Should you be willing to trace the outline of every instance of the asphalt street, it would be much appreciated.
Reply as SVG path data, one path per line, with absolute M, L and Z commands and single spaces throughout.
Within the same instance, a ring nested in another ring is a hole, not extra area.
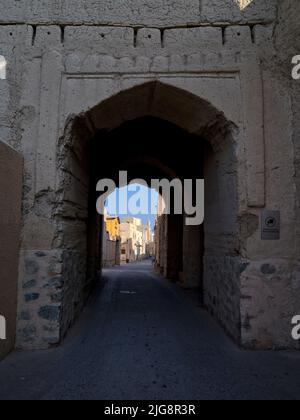
M 300 399 L 300 352 L 255 352 L 241 350 L 232 342 L 218 325 L 198 303 L 197 297 L 155 274 L 150 263 L 140 263 L 104 271 L 104 287 L 98 287 L 80 318 L 60 347 L 45 351 L 15 352 L 0 363 L 0 399 L 55 400 L 89 400 L 98 399 L 127 400 L 144 399 L 148 400 L 259 399 Z

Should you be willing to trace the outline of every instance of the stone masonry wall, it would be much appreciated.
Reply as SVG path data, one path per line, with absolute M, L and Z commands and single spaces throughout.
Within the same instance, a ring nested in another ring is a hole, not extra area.
M 233 126 L 230 135 L 224 138 L 221 147 L 215 151 L 207 150 L 205 154 L 204 165 L 205 191 L 205 210 L 204 233 L 205 244 L 203 284 L 204 292 L 204 304 L 211 314 L 218 319 L 232 338 L 239 343 L 241 336 L 241 326 L 240 303 L 241 298 L 240 285 L 240 279 L 241 273 L 244 269 L 245 262 L 241 255 L 239 231 L 240 226 L 244 225 L 243 217 L 239 215 L 239 206 L 243 199 L 242 192 L 238 198 L 238 186 L 241 181 L 238 176 L 238 163 L 237 159 L 240 141 L 235 138 L 235 132 Z M 241 190 L 245 190 L 245 186 L 241 186 Z
M 300 25 L 299 21 L 300 9 L 300 3 L 289 0 L 283 0 L 280 3 L 275 34 L 275 44 L 280 63 L 279 67 L 283 73 L 282 77 L 286 77 L 288 86 L 291 91 L 292 103 L 293 127 L 293 141 L 295 154 L 296 188 L 297 190 L 296 195 L 297 201 L 296 205 L 297 217 L 296 229 L 297 237 L 296 253 L 295 258 L 298 263 L 294 275 L 294 279 L 297 279 L 297 283 L 300 284 L 300 268 L 299 264 L 300 258 L 300 174 L 300 99 L 300 82 L 291 79 L 291 61 L 293 56 L 300 55 Z M 300 302 L 297 303 L 295 310 L 300 312 Z
M 263 73 L 265 112 L 266 176 L 266 207 L 280 210 L 282 223 L 281 240 L 277 242 L 270 242 L 268 250 L 253 237 L 248 239 L 248 254 L 251 262 L 241 276 L 241 292 L 242 344 L 249 348 L 299 348 L 299 343 L 291 339 L 291 318 L 300 312 L 300 278 L 299 271 L 300 246 L 299 223 L 300 215 L 299 208 L 299 170 L 300 100 L 300 84 L 292 80 L 291 73 L 292 67 L 291 63 L 293 55 L 300 55 L 299 29 L 300 3 L 292 0 L 283 0 L 278 3 L 277 16 L 273 34 L 274 48 L 261 48 L 261 56 Z M 288 149 L 283 146 L 289 144 Z
M 19 303 L 18 324 L 17 347 L 28 348 L 32 349 L 37 348 L 46 348 L 50 345 L 54 345 L 59 343 L 61 338 L 61 332 L 62 296 L 64 281 L 62 265 L 63 261 L 63 251 L 59 250 L 47 250 L 43 251 L 23 251 L 20 260 L 21 285 L 19 282 L 18 305 Z
M 0 23 L 15 23 L 78 25 L 89 25 L 93 24 L 140 27 L 140 26 L 167 27 L 178 25 L 186 25 L 209 24 L 217 22 L 222 22 L 235 24 L 244 23 L 250 23 L 271 22 L 275 19 L 276 13 L 277 0 L 178 0 L 174 1 L 170 0 L 63 0 L 54 0 L 50 2 L 46 0 L 15 0 L 9 3 L 1 0 L 0 5 L 2 10 Z
M 247 262 L 243 261 L 240 257 L 220 256 L 204 256 L 204 304 L 212 315 L 218 319 L 229 334 L 236 342 L 240 343 L 241 337 L 241 322 L 240 303 L 241 299 L 240 278 L 241 274 L 247 266 Z

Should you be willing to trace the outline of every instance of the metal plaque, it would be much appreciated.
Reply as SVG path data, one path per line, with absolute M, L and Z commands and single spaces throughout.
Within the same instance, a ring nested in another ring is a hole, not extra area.
M 262 240 L 280 240 L 280 211 L 274 211 L 264 210 L 262 213 L 261 220 L 262 236 Z

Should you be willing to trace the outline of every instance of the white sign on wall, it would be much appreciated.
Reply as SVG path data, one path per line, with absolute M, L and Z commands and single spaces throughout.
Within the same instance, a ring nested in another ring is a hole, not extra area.
M 6 320 L 4 316 L 0 315 L 0 340 L 6 340 Z
M 280 240 L 280 211 L 276 211 L 264 210 L 262 211 L 261 220 L 262 240 Z

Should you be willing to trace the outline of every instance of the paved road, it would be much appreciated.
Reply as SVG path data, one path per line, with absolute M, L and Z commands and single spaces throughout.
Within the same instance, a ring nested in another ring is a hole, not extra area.
M 197 301 L 177 286 L 155 275 L 150 265 L 138 264 L 105 272 L 106 282 L 104 289 L 97 291 L 78 322 L 60 348 L 39 352 L 15 352 L 0 364 L 0 399 L 134 399 L 300 399 L 300 356 L 298 352 L 249 352 L 238 349 L 204 310 L 197 305 Z

